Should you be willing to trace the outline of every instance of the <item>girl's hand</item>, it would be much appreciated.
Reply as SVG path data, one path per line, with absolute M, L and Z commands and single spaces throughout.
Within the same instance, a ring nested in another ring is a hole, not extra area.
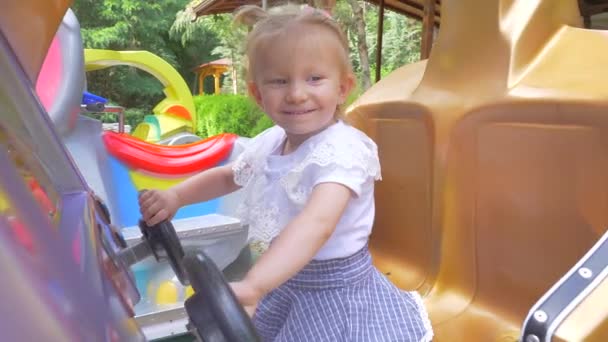
M 248 282 L 243 280 L 243 281 L 229 283 L 237 298 L 246 311 L 250 317 L 253 317 L 257 306 L 263 295 L 263 294 Z
M 179 197 L 176 191 L 172 189 L 166 190 L 149 190 L 139 195 L 139 199 L 140 211 L 144 220 L 148 226 L 152 226 L 166 219 L 171 219 L 179 208 L 181 206 Z

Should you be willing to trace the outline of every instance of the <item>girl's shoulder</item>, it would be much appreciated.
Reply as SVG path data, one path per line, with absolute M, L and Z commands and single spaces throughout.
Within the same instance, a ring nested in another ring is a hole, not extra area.
M 251 139 L 250 144 L 263 145 L 271 145 L 280 141 L 284 138 L 284 132 L 282 128 L 277 125 L 273 125 L 255 136 Z
M 376 144 L 362 132 L 355 128 L 340 121 L 312 138 L 307 147 L 306 154 L 290 167 L 289 171 L 282 177 L 281 183 L 284 187 L 289 198 L 295 204 L 304 205 L 313 188 L 318 184 L 330 182 L 345 185 L 358 196 L 364 194 L 364 189 L 368 189 L 373 186 L 374 181 L 381 179 L 381 171 L 377 151 Z
M 326 130 L 310 145 L 309 153 L 294 170 L 302 170 L 312 165 L 315 165 L 331 171 L 344 170 L 347 174 L 358 169 L 364 178 L 370 176 L 374 179 L 380 179 L 380 166 L 376 144 L 366 134 L 344 122 L 340 121 Z
M 234 175 L 234 179 L 235 183 L 241 186 L 245 186 L 251 179 L 254 175 L 259 173 L 264 167 L 267 156 L 280 144 L 284 134 L 282 129 L 275 125 L 265 130 L 249 140 L 244 149 L 236 158 L 232 163 L 232 168 Z
M 377 158 L 377 144 L 363 132 L 356 128 L 342 121 L 341 120 L 327 130 L 321 139 L 316 143 L 318 144 L 327 146 L 339 152 L 344 152 L 348 155 L 354 155 L 363 154 Z

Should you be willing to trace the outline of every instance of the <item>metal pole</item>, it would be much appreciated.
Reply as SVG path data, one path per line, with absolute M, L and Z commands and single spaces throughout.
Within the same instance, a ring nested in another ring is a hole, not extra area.
M 421 59 L 425 59 L 429 58 L 433 40 L 435 21 L 435 0 L 427 0 L 424 7 L 423 16 L 423 26 L 421 46 Z
M 118 106 L 107 106 L 101 103 L 93 103 L 95 104 L 81 105 L 81 110 L 85 112 L 94 113 L 114 113 L 118 115 L 119 133 L 124 133 L 125 109 L 124 107 Z
M 124 133 L 124 121 L 125 117 L 124 112 L 125 114 L 125 108 L 120 106 L 105 106 L 104 112 L 107 113 L 118 113 L 119 133 Z
M 378 82 L 381 78 L 382 56 L 383 31 L 384 13 L 385 0 L 380 0 L 378 19 L 377 43 L 376 64 L 376 70 L 375 81 Z

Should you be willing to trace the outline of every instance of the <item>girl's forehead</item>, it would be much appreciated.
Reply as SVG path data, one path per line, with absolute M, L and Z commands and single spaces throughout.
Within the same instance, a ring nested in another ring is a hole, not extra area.
M 333 33 L 326 29 L 316 29 L 311 25 L 303 26 L 267 35 L 261 39 L 255 51 L 256 67 L 266 68 L 287 67 L 295 65 L 313 65 L 320 64 L 327 65 L 337 63 L 342 64 L 342 57 L 340 53 L 342 48 L 339 40 Z
M 271 33 L 262 39 L 267 49 L 271 49 L 277 51 L 305 50 L 316 49 L 320 49 L 332 45 L 335 41 L 329 32 L 320 29 L 311 25 L 299 25 L 280 31 Z

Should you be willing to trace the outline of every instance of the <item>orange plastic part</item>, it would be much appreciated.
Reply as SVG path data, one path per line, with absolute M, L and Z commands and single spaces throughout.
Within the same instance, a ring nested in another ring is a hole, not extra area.
M 188 110 L 183 106 L 179 105 L 174 105 L 169 107 L 166 111 L 166 113 L 188 120 L 192 120 L 192 117 Z

